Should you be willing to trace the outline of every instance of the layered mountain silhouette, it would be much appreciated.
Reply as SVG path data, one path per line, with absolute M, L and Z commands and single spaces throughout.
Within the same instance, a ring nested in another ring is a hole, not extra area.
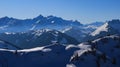
M 76 39 L 69 36 L 56 30 L 46 29 L 42 29 L 40 30 L 36 30 L 24 32 L 14 33 L 1 33 L 0 35 L 0 39 L 4 40 L 16 45 L 17 46 L 23 49 L 30 48 L 38 47 L 43 46 L 45 46 L 51 44 L 55 42 L 57 42 L 61 44 L 76 44 L 77 45 L 79 43 Z

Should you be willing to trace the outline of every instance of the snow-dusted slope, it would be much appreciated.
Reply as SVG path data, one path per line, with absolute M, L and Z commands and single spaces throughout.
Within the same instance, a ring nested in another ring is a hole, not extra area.
M 88 24 L 81 26 L 69 26 L 62 30 L 63 33 L 65 33 L 70 36 L 74 38 L 80 42 L 86 41 L 85 40 L 85 39 L 88 35 L 94 31 L 99 27 L 104 24 L 102 23 L 104 22 L 97 22 L 95 23 Z
M 112 34 L 120 34 L 120 20 L 113 20 L 111 21 L 110 21 L 106 23 L 100 27 L 92 33 L 90 34 L 93 36 L 104 36 Z
M 101 38 L 95 40 L 87 43 L 83 43 L 84 45 L 86 44 L 90 44 L 91 46 L 91 48 L 87 49 L 79 50 L 76 52 L 74 54 L 71 58 L 71 61 L 68 65 L 67 63 L 67 67 L 120 67 L 120 56 L 119 58 L 120 54 L 120 36 L 114 35 L 110 35 L 112 36 L 108 36 Z
M 41 47 L 31 49 L 19 50 L 14 50 L 16 51 L 12 50 L 8 50 L 0 49 L 0 67 L 66 67 L 66 65 L 69 61 L 70 58 L 74 52 L 75 51 L 80 49 L 74 46 L 68 47 L 63 45 L 55 44 L 53 45 L 52 45 Z
M 14 33 L 10 33 L 6 32 L 7 33 L 1 33 L 0 35 L 0 39 L 7 41 L 14 44 L 19 47 L 24 49 L 25 48 L 31 48 L 35 47 L 48 45 L 54 42 L 58 42 L 62 44 L 78 44 L 78 41 L 75 39 L 65 34 L 55 30 L 46 29 L 42 29 L 40 30 L 36 30 L 25 32 Z
M 104 25 L 100 27 L 92 33 L 90 34 L 93 36 L 100 34 L 102 32 L 108 32 L 108 23 L 105 23 Z

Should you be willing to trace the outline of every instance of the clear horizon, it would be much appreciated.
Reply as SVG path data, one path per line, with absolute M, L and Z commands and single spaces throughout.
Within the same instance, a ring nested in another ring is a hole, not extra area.
M 93 1 L 87 0 L 0 0 L 0 9 L 1 7 L 0 13 L 0 17 L 4 17 L 5 16 L 21 19 L 33 18 L 41 14 L 41 15 L 45 16 L 54 15 L 52 16 L 62 17 L 63 19 L 70 20 L 77 20 L 84 24 L 98 21 L 102 21 L 103 22 L 107 20 L 118 19 L 120 19 L 120 7 L 119 9 L 120 3 L 119 5 L 120 1 L 120 0 L 91 0 Z

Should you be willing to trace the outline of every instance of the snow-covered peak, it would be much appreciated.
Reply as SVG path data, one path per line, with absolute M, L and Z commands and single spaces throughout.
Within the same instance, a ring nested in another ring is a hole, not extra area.
M 106 23 L 93 32 L 90 34 L 93 36 L 101 35 L 105 36 L 109 34 L 120 34 L 120 21 L 118 20 L 114 20 L 110 21 Z
M 91 33 L 92 36 L 98 35 L 99 34 L 103 31 L 107 32 L 108 30 L 108 23 L 105 23 L 105 24 L 98 28 L 98 29 Z

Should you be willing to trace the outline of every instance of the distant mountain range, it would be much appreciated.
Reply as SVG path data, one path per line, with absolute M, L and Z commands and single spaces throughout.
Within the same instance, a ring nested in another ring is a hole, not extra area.
M 65 20 L 59 17 L 51 16 L 44 17 L 41 15 L 39 15 L 39 16 L 32 19 L 24 19 L 24 20 L 12 18 L 6 17 L 0 18 L 0 32 L 18 32 L 32 30 L 43 29 L 44 28 L 55 29 L 59 30 L 57 29 L 61 29 L 68 26 L 82 26 L 82 24 L 80 22 L 76 21 L 69 20 Z M 17 26 L 17 30 L 16 28 Z

